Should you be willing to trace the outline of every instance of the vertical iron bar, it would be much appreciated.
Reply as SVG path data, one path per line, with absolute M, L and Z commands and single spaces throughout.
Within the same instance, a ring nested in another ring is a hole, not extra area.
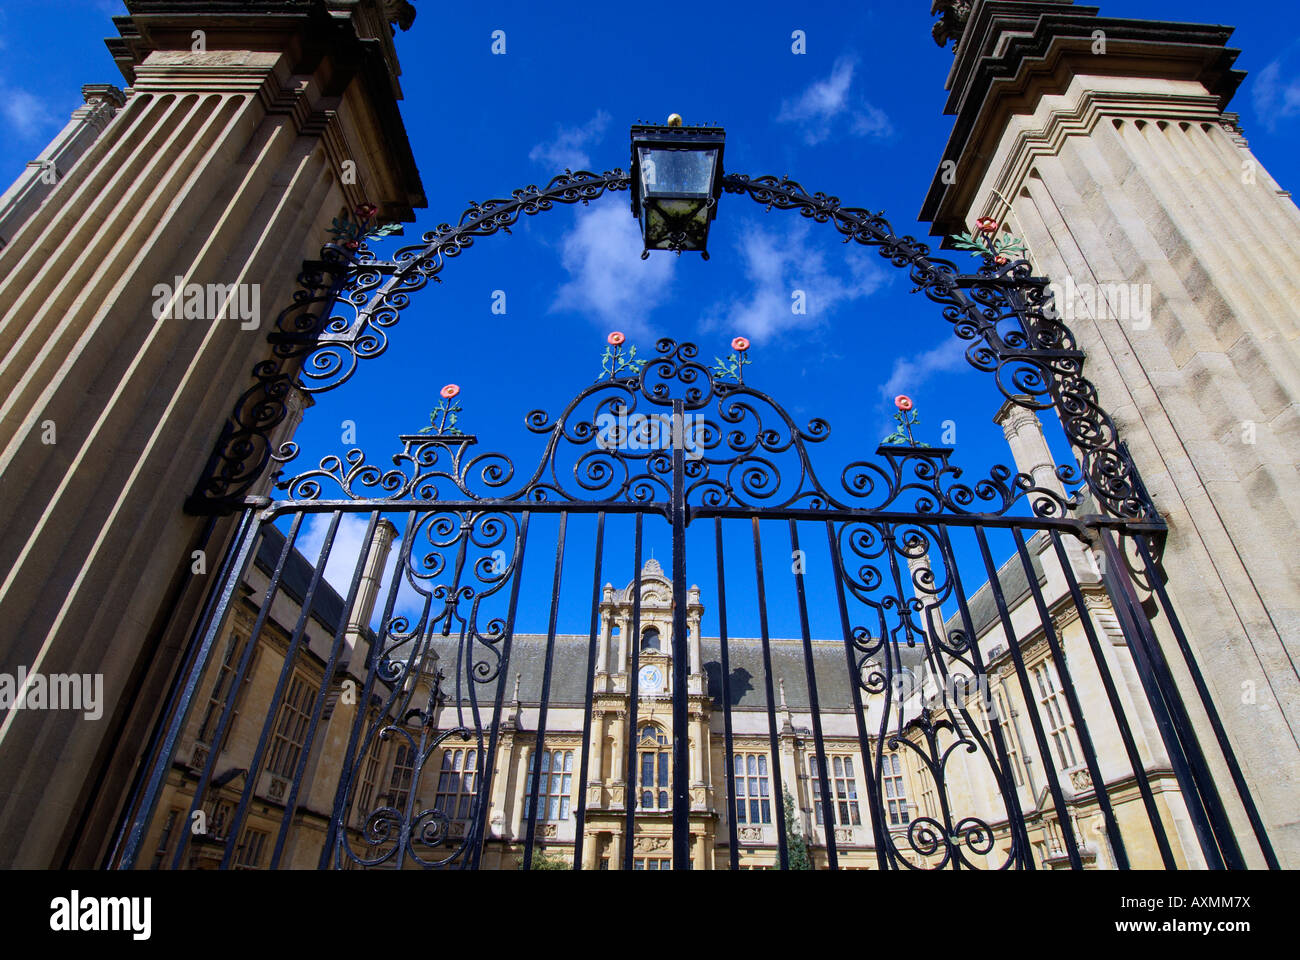
M 576 824 L 573 870 L 581 870 L 584 850 L 589 768 L 592 734 L 595 665 L 598 639 L 601 578 L 603 554 L 605 514 L 602 510 L 597 516 L 597 525 L 591 606 L 590 630 L 586 676 L 582 749 L 579 773 L 579 793 Z
M 136 863 L 176 749 L 190 714 L 196 693 L 214 644 L 220 634 L 255 544 L 261 532 L 261 525 L 255 520 L 256 510 L 250 507 L 244 511 L 223 563 L 216 587 L 210 594 L 194 634 L 200 638 L 181 686 L 169 698 L 170 718 L 166 718 L 166 732 L 153 755 L 154 759 L 125 839 L 125 847 L 118 869 L 132 870 Z M 180 826 L 183 832 L 188 832 L 188 821 Z
M 509 666 L 531 513 L 525 511 L 522 516 L 516 547 L 513 576 L 500 664 L 497 675 L 497 686 L 493 710 L 493 718 L 486 757 L 479 757 L 480 792 L 475 801 L 477 806 L 472 827 L 473 834 L 468 843 L 471 854 L 466 866 L 478 870 L 487 838 L 486 830 L 497 757 L 500 721 Z
M 797 559 L 793 567 L 804 654 L 804 662 L 814 738 L 814 746 L 818 761 L 818 775 L 822 801 L 828 862 L 829 869 L 838 870 L 838 859 L 834 828 L 835 824 L 834 815 L 836 807 L 830 792 L 829 775 L 822 728 L 804 580 L 804 571 L 796 521 L 791 517 L 788 521 L 792 556 Z
M 542 758 L 544 747 L 558 618 L 558 613 L 564 557 L 568 515 L 567 510 L 559 514 L 555 563 L 544 667 L 534 751 L 531 760 L 532 775 L 528 803 L 529 813 L 526 835 L 523 870 L 531 870 L 538 812 L 538 799 L 543 771 Z M 553 772 L 549 763 L 545 772 L 548 782 Z
M 724 733 L 726 784 L 727 797 L 729 805 L 727 819 L 729 839 L 729 852 L 730 870 L 739 870 L 738 830 L 736 821 L 737 811 L 735 792 L 735 762 L 733 732 L 728 630 L 727 623 L 722 524 L 721 518 L 715 518 L 715 553 L 718 594 L 719 635 L 724 713 Z
M 1203 676 L 1176 612 L 1164 586 L 1161 572 L 1155 563 L 1145 537 L 1137 536 L 1133 538 L 1144 564 L 1145 570 L 1164 610 L 1215 735 L 1237 791 L 1269 869 L 1278 870 L 1280 866 L 1267 833 Z
M 371 515 L 354 571 L 345 603 L 340 615 L 328 660 L 324 668 L 321 685 L 314 703 L 308 728 L 285 803 L 285 808 L 268 869 L 278 869 L 303 778 L 305 774 L 316 732 L 322 713 L 327 692 L 332 683 L 339 656 L 357 598 L 359 587 L 380 515 L 379 511 L 373 511 Z
M 1127 754 L 1164 864 L 1167 869 L 1175 869 L 1176 865 L 1160 815 L 1153 796 L 1145 769 L 1115 684 L 1081 590 L 1058 532 L 1053 530 L 1050 535 L 1078 614 L 1084 629 Z M 1125 869 L 1129 868 L 1125 857 Z
M 245 680 L 272 605 L 279 590 L 284 568 L 294 549 L 294 545 L 304 515 L 300 512 L 295 515 L 270 580 L 252 630 L 240 659 L 236 674 L 231 683 L 204 767 L 195 786 L 194 795 L 186 820 L 187 829 L 180 831 L 171 869 L 180 869 L 184 851 L 191 835 L 189 827 L 194 821 L 194 815 L 200 808 L 234 711 L 234 705 Z
M 871 758 L 869 736 L 866 728 L 865 713 L 861 697 L 861 671 L 855 656 L 852 629 L 848 613 L 841 557 L 833 523 L 827 519 L 826 526 L 842 632 L 844 640 L 848 673 L 861 754 L 860 760 L 867 787 L 867 798 L 879 870 L 891 869 L 882 811 L 877 808 L 877 793 Z
M 1127 637 L 1155 719 L 1166 748 L 1190 818 L 1210 869 L 1225 869 L 1226 864 L 1200 790 L 1201 785 L 1193 773 L 1190 760 L 1184 750 L 1191 730 L 1181 729 L 1181 719 L 1175 711 L 1176 693 L 1166 689 L 1154 664 L 1154 636 L 1148 636 L 1150 626 L 1128 579 L 1123 559 L 1108 533 L 1101 530 L 1100 535 L 1105 560 L 1103 576 L 1121 627 Z M 1172 704 L 1168 699 L 1171 695 L 1175 698 Z
M 403 545 L 393 572 L 378 635 L 368 649 L 366 661 L 362 666 L 366 671 L 366 678 L 358 699 L 357 715 L 352 724 L 337 787 L 333 810 L 322 852 L 319 869 L 326 869 L 332 854 L 338 854 L 335 858 L 336 866 L 341 866 L 342 850 L 335 850 L 336 841 L 341 841 L 339 830 L 346 834 L 346 818 L 351 809 L 347 801 L 350 790 L 351 778 L 361 732 L 366 723 L 370 700 L 377 673 L 384 638 L 388 632 L 396 599 L 410 557 L 412 537 L 402 534 Z M 405 531 L 413 530 L 416 523 L 417 511 L 409 511 Z M 370 748 L 371 737 L 360 744 L 361 756 Z
M 789 870 L 787 837 L 784 820 L 784 799 L 785 793 L 781 775 L 780 748 L 775 711 L 775 697 L 769 633 L 759 517 L 755 516 L 752 520 L 752 533 L 755 556 L 757 597 L 764 670 L 765 688 L 774 789 L 774 796 L 777 812 L 779 867 L 783 870 Z
M 220 869 L 228 869 L 238 844 L 240 835 L 273 733 L 276 718 L 292 680 L 298 652 L 308 623 L 314 610 L 316 593 L 323 578 L 342 515 L 342 511 L 336 510 L 331 513 L 331 520 L 311 580 L 302 600 L 299 617 L 284 657 L 284 661 L 253 758 L 244 776 L 244 787 L 230 825 L 231 833 L 220 863 Z
M 635 514 L 633 598 L 633 620 L 631 636 L 625 638 L 631 659 L 630 672 L 627 676 L 626 684 L 629 700 L 629 724 L 625 752 L 625 831 L 623 857 L 623 869 L 629 871 L 634 868 L 634 813 L 640 794 L 637 786 L 638 750 L 638 683 L 640 636 L 643 534 L 643 513 L 639 511 Z
M 673 870 L 690 870 L 689 720 L 688 699 L 689 652 L 687 614 L 685 474 L 685 453 L 682 443 L 674 443 L 672 454 L 673 483 L 670 515 L 672 527 L 673 638 L 671 644 L 673 672 L 673 692 L 672 707 L 674 732 L 673 743 Z M 673 421 L 676 433 L 684 435 L 685 414 L 684 401 L 676 398 L 673 402 Z M 705 745 L 701 742 L 696 748 L 702 751 Z
M 1049 789 L 1052 796 L 1071 869 L 1082 870 L 1082 864 L 1069 814 L 1045 732 L 1038 712 L 1021 650 L 1019 637 L 1015 631 L 983 528 L 976 526 L 975 531 L 983 561 L 989 577 L 988 581 L 1008 644 L 1038 747 Z
M 1021 806 L 1008 747 L 1002 735 L 1000 719 L 994 711 L 988 723 L 1001 769 L 998 779 L 1002 782 L 1003 797 L 1006 802 L 1009 827 L 1021 866 L 1029 870 L 1035 870 L 1023 812 Z M 952 544 L 946 526 L 940 525 L 938 530 L 941 553 L 952 574 L 960 616 L 969 642 L 972 659 L 980 677 L 989 685 L 987 668 L 984 663 Z
M 1022 530 L 1018 526 L 1011 528 L 1017 549 L 1058 675 L 1090 777 L 1119 869 L 1129 869 L 1127 853 L 1111 805 L 1108 791 L 1100 769 L 1093 741 L 1080 705 L 1061 639 L 1058 636 L 1037 580 Z

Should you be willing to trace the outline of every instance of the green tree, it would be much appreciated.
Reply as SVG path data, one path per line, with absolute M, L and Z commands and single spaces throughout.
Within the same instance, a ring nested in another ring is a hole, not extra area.
M 812 856 L 806 838 L 795 824 L 793 802 L 788 792 L 783 795 L 784 805 L 784 820 L 787 844 L 787 858 L 789 870 L 813 870 Z
M 530 869 L 534 871 L 543 870 L 561 870 L 568 871 L 572 869 L 572 865 L 565 859 L 549 855 L 541 851 L 534 851 Z M 519 869 L 523 869 L 524 857 L 517 857 L 516 862 Z

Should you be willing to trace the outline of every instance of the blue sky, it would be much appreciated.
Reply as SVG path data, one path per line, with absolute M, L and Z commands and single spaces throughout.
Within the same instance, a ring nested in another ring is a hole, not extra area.
M 301 429 L 301 469 L 343 449 L 341 423 L 356 421 L 358 445 L 380 463 L 400 448 L 394 435 L 423 427 L 444 383 L 462 386 L 463 428 L 478 435 L 482 446 L 509 452 L 523 470 L 540 447 L 523 428 L 523 416 L 535 407 L 555 411 L 598 374 L 606 332 L 616 328 L 647 349 L 659 335 L 694 340 L 710 358 L 741 333 L 755 342 L 749 380 L 782 400 L 798 421 L 825 416 L 834 432 L 817 459 L 826 483 L 836 483 L 843 464 L 870 453 L 891 427 L 892 397 L 911 393 L 923 419 L 921 438 L 937 444 L 940 422 L 954 422 L 959 459 L 972 479 L 1010 457 L 991 418 L 1001 400 L 986 376 L 970 370 L 937 309 L 911 292 L 907 278 L 866 248 L 842 245 L 832 229 L 725 195 L 710 241 L 712 261 L 658 254 L 644 263 L 626 194 L 615 194 L 585 209 L 562 208 L 522 223 L 513 235 L 481 240 L 416 299 L 394 330 L 389 354 L 365 365 L 344 389 L 319 397 Z M 941 112 L 952 54 L 932 43 L 927 3 L 746 4 L 742 13 L 719 5 L 666 3 L 571 10 L 521 3 L 437 5 L 421 0 L 415 27 L 397 40 L 404 70 L 402 109 L 429 199 L 406 238 L 458 217 L 468 201 L 504 195 L 524 184 L 544 182 L 567 166 L 604 170 L 628 164 L 627 127 L 680 112 L 689 123 L 716 122 L 728 128 L 727 169 L 753 175 L 786 174 L 855 206 L 885 211 L 899 233 L 926 234 L 915 220 L 952 124 Z M 0 178 L 15 177 L 78 105 L 83 82 L 123 82 L 102 42 L 122 4 L 108 0 L 5 0 L 0 21 Z M 1234 103 L 1256 154 L 1285 188 L 1300 180 L 1300 36 L 1270 3 L 1227 5 L 1199 0 L 1105 0 L 1102 15 L 1234 23 L 1248 79 Z M 790 290 L 808 292 L 808 316 L 790 314 Z M 791 53 L 791 32 L 806 31 L 807 55 Z M 493 30 L 506 31 L 506 55 L 491 54 Z M 504 317 L 490 312 L 497 289 L 508 298 Z M 711 570 L 689 574 L 707 588 Z M 785 615 L 778 633 L 795 627 Z

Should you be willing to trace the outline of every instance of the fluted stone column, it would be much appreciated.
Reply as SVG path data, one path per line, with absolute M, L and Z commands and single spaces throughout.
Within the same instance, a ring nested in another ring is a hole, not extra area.
M 129 784 L 234 523 L 185 515 L 182 510 L 255 363 L 270 355 L 265 334 L 291 298 L 303 260 L 316 257 L 332 218 L 364 199 L 377 203 L 389 219 L 409 219 L 424 199 L 396 104 L 398 69 L 387 12 L 396 7 L 374 0 L 287 5 L 264 0 L 239 4 L 127 0 L 131 14 L 114 20 L 122 36 L 109 44 L 131 88 L 127 103 L 0 254 L 0 621 L 0 670 L 103 674 L 104 719 L 90 722 L 71 712 L 10 710 L 0 724 L 0 863 L 17 867 L 102 864 Z M 155 318 L 156 287 L 178 277 L 185 283 L 255 284 L 262 309 L 255 330 L 236 320 Z M 208 555 L 207 574 L 192 573 L 191 555 L 200 548 Z M 204 30 L 204 50 L 194 50 L 193 30 Z
M 1085 370 L 1120 429 L 1171 533 L 1163 556 L 1169 589 L 1284 866 L 1300 867 L 1300 827 L 1293 802 L 1300 785 L 1300 572 L 1292 557 L 1300 534 L 1300 255 L 1300 210 L 1251 153 L 1235 116 L 1224 112 L 1245 74 L 1231 68 L 1238 52 L 1226 48 L 1230 28 L 1097 17 L 1097 8 L 1043 0 L 977 0 L 959 28 L 956 59 L 948 83 L 955 128 L 921 216 L 939 236 L 955 234 L 987 214 L 1026 241 L 1037 272 L 1059 284 L 1056 305 L 1088 356 Z M 1154 621 L 1249 862 L 1262 861 L 1163 615 Z M 1129 309 L 1088 309 L 1088 292 L 1129 293 Z
M 42 152 L 28 164 L 26 170 L 0 197 L 0 250 L 7 244 L 63 177 L 98 138 L 125 102 L 125 96 L 119 88 L 110 84 L 88 84 L 81 87 L 84 103 L 72 112 L 70 121 Z

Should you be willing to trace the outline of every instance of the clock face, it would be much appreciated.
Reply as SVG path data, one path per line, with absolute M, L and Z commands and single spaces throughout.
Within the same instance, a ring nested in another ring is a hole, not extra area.
M 662 670 L 657 666 L 649 665 L 642 668 L 639 673 L 638 687 L 642 694 L 656 694 L 662 692 L 664 680 Z

